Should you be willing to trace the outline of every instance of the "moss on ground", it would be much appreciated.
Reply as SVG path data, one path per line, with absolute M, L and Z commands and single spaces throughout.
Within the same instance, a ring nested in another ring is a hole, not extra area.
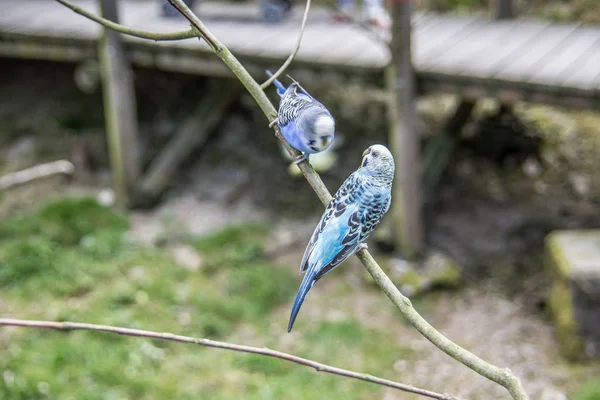
M 204 259 L 203 268 L 194 272 L 176 265 L 167 249 L 138 247 L 126 240 L 127 218 L 99 205 L 91 198 L 66 199 L 55 201 L 32 213 L 18 215 L 2 222 L 0 229 L 0 284 L 3 300 L 0 304 L 0 315 L 19 318 L 82 321 L 226 340 L 246 328 L 259 333 L 259 346 L 281 347 L 279 335 L 272 335 L 272 326 L 281 324 L 280 335 L 287 335 L 277 307 L 292 300 L 299 284 L 296 269 L 264 261 L 261 252 L 270 227 L 259 224 L 248 224 L 229 228 L 216 234 L 190 240 Z M 6 349 L 0 359 L 0 398 L 21 399 L 172 399 L 280 399 L 331 398 L 368 399 L 380 395 L 382 389 L 366 383 L 316 373 L 312 370 L 279 360 L 142 338 L 130 338 L 95 332 L 60 332 L 25 329 L 0 329 L 0 345 Z M 295 342 L 292 352 L 339 366 L 393 378 L 392 364 L 398 359 L 410 357 L 412 351 L 397 347 L 393 338 L 363 326 L 357 320 L 347 319 L 340 322 L 321 321 L 309 326 L 305 340 Z

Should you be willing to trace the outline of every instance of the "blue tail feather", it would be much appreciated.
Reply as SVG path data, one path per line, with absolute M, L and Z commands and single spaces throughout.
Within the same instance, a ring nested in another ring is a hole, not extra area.
M 291 332 L 293 325 L 303 303 L 308 293 L 316 281 L 315 278 L 318 272 L 314 269 L 309 268 L 304 277 L 302 281 L 299 289 L 296 296 L 292 309 L 288 326 L 288 333 Z
M 277 79 L 276 78 L 273 82 L 277 89 L 277 91 L 279 95 L 283 95 L 286 90 L 285 86 Z M 269 78 L 273 76 L 273 74 L 270 70 L 266 70 L 266 72 L 269 77 Z

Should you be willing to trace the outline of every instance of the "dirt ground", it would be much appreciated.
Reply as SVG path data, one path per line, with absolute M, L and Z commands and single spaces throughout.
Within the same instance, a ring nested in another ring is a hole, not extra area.
M 481 173 L 496 167 L 469 160 L 470 167 L 456 166 L 437 193 L 436 201 L 427 205 L 427 247 L 444 251 L 460 265 L 464 274 L 464 286 L 458 291 L 433 294 L 418 302 L 425 304 L 425 317 L 437 329 L 469 350 L 495 364 L 510 367 L 522 380 L 533 399 L 553 400 L 566 399 L 566 393 L 598 372 L 598 366 L 570 366 L 560 357 L 553 327 L 545 312 L 545 295 L 549 286 L 549 276 L 542 263 L 543 239 L 553 229 L 598 226 L 598 205 L 587 199 L 568 199 L 539 194 L 534 198 L 521 199 L 502 187 L 504 181 L 495 174 L 493 180 Z M 239 108 L 231 114 L 205 148 L 196 151 L 177 176 L 172 187 L 156 208 L 132 211 L 131 238 L 150 244 L 164 236 L 173 241 L 189 233 L 200 234 L 217 230 L 225 226 L 250 220 L 269 220 L 276 228 L 275 240 L 287 246 L 283 260 L 295 271 L 307 241 L 320 215 L 322 207 L 304 180 L 287 174 L 288 166 L 258 109 L 242 99 Z M 98 94 L 78 95 L 72 80 L 72 67 L 54 65 L 52 86 L 38 75 L 34 66 L 1 65 L 0 83 L 5 101 L 0 101 L 0 131 L 10 133 L 0 135 L 1 158 L 6 161 L 28 151 L 29 145 L 43 150 L 37 160 L 72 156 L 73 142 L 65 139 L 65 133 L 95 141 L 103 136 L 101 107 Z M 391 304 L 380 291 L 366 284 L 360 265 L 354 258 L 343 268 L 314 287 L 311 301 L 321 306 L 308 308 L 302 312 L 317 319 L 336 318 L 341 314 L 354 315 L 365 324 L 387 330 L 405 345 L 418 349 L 419 361 L 409 362 L 399 359 L 394 368 L 400 381 L 472 399 L 506 398 L 502 389 L 451 360 L 399 319 Z M 177 87 L 169 86 L 171 75 L 156 76 L 140 71 L 140 118 L 147 158 L 160 148 L 185 109 L 160 104 L 156 94 L 168 87 L 169 96 L 177 95 Z M 346 139 L 335 168 L 322 176 L 325 182 L 333 192 L 356 166 L 363 150 L 370 144 L 385 141 L 385 130 L 362 131 L 349 120 L 339 123 L 340 135 Z M 46 193 L 64 192 L 64 184 L 54 182 L 49 187 L 31 192 L 21 191 L 18 198 L 0 198 L 0 202 L 12 211 L 23 207 L 22 199 L 43 201 Z M 101 145 L 89 154 L 95 178 L 91 190 L 105 189 L 109 184 Z M 174 86 L 203 85 L 197 78 L 184 77 Z M 370 118 L 380 122 L 382 110 L 373 106 L 369 112 Z M 388 390 L 384 399 L 406 398 L 404 394 Z M 499 184 L 487 191 L 480 188 L 494 182 Z M 281 349 L 285 350 L 287 337 L 280 338 Z M 478 174 L 484 176 L 484 185 L 475 181 Z M 279 311 L 286 319 L 289 306 Z M 32 93 L 38 103 L 32 103 Z

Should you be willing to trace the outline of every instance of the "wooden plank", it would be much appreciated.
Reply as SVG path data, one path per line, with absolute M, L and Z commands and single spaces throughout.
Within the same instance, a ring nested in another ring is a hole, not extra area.
M 392 17 L 394 21 L 392 32 L 392 41 L 390 46 L 392 58 L 391 66 L 387 70 L 387 86 L 391 96 L 389 104 L 389 135 L 390 149 L 396 160 L 395 181 L 393 188 L 394 204 L 391 209 L 395 227 L 394 232 L 396 248 L 405 258 L 414 260 L 420 252 L 423 244 L 423 228 L 421 194 L 419 137 L 416 127 L 415 92 L 415 79 L 412 60 L 412 30 L 410 24 L 412 3 L 405 2 L 394 2 L 392 6 Z
M 183 18 L 166 18 L 162 17 L 160 8 L 161 2 L 157 0 L 153 0 L 144 2 L 136 2 L 119 0 L 120 4 L 121 15 L 123 15 L 123 23 L 134 28 L 158 32 L 168 32 L 181 31 L 189 28 L 189 22 Z
M 313 30 L 306 32 L 304 37 L 305 43 L 301 48 L 298 54 L 299 58 L 305 60 L 311 60 L 329 63 L 334 62 L 328 57 L 330 52 L 339 52 L 352 46 L 352 42 L 361 36 L 357 34 L 359 28 L 349 25 L 342 26 L 336 26 L 324 27 L 320 30 Z M 353 38 L 350 40 L 347 38 Z
M 431 57 L 436 57 L 442 52 L 447 49 L 454 43 L 469 35 L 473 30 L 485 25 L 490 22 L 474 17 L 451 17 L 447 18 L 441 18 L 423 34 L 415 37 L 413 48 L 414 51 L 413 58 L 416 65 L 420 66 L 427 62 Z
M 495 9 L 495 18 L 501 20 L 512 19 L 516 17 L 516 5 L 514 4 L 514 0 L 496 0 Z
M 598 88 L 599 84 L 598 79 L 599 81 L 600 61 L 600 46 L 597 42 L 589 51 L 589 57 L 579 65 L 577 69 L 573 70 L 569 76 L 559 81 L 561 85 L 571 87 L 590 90 L 590 91 Z
M 330 41 L 323 40 L 319 49 L 322 49 L 321 54 L 315 57 L 315 60 L 325 62 L 329 64 L 349 64 L 351 59 L 353 64 L 367 66 L 377 66 L 376 59 L 364 58 L 357 58 L 356 55 L 365 52 L 365 50 L 382 45 L 378 42 L 366 32 L 355 32 L 352 40 L 342 40 L 341 38 L 332 36 Z
M 456 60 L 455 65 L 455 70 L 458 75 L 467 75 L 477 77 L 487 77 L 500 60 L 504 59 L 537 35 L 542 35 L 551 24 L 543 21 L 526 21 L 518 24 L 511 33 L 510 37 L 505 40 L 498 40 L 492 45 L 478 51 L 475 58 Z
M 28 22 L 32 20 L 35 16 L 40 16 L 57 9 L 57 3 L 45 1 L 34 0 L 30 2 L 23 2 L 22 4 L 18 4 L 13 0 L 9 0 L 1 3 L 3 8 L 0 11 L 0 30 L 7 32 L 27 32 Z
M 135 96 L 133 82 L 133 75 L 131 70 L 118 33 L 105 28 L 99 46 L 99 56 L 101 63 L 101 69 L 105 118 L 108 138 L 111 172 L 117 197 L 117 203 L 119 207 L 124 208 L 131 207 L 134 203 L 135 190 L 140 172 L 137 117 Z M 102 16 L 115 22 L 119 22 L 116 0 L 99 0 Z
M 296 25 L 287 24 L 281 26 L 277 29 L 273 29 L 266 26 L 249 25 L 242 35 L 237 35 L 235 28 L 231 33 L 232 38 L 238 42 L 242 41 L 242 46 L 244 46 L 244 42 L 243 38 L 250 38 L 253 34 L 261 36 L 260 41 L 253 39 L 254 48 L 245 47 L 248 51 L 257 56 L 286 57 L 289 55 L 295 45 L 300 27 L 300 22 Z M 303 38 L 302 46 L 306 47 L 309 40 L 311 35 L 306 32 L 311 32 L 315 30 L 314 26 L 308 26 L 305 30 L 305 34 Z
M 555 49 L 560 46 L 562 42 L 575 32 L 580 24 L 562 24 L 553 26 L 552 25 L 551 29 L 545 30 L 543 35 L 538 35 L 534 38 L 526 43 L 504 59 L 500 60 L 491 73 L 491 77 L 504 80 L 508 79 L 518 81 L 524 76 L 528 76 L 535 68 L 539 68 L 551 58 Z
M 427 14 L 420 23 L 416 24 L 413 28 L 413 37 L 424 34 L 426 32 L 431 28 L 435 26 L 439 22 L 442 17 L 438 15 L 432 14 Z
M 0 18 L 0 31 L 11 32 L 28 33 L 33 35 L 40 34 L 46 36 L 64 37 L 67 38 L 83 36 L 88 37 L 97 37 L 100 30 L 99 25 L 75 13 L 71 10 L 54 1 L 48 1 L 32 0 L 32 2 L 26 4 L 13 4 L 14 9 L 25 10 L 25 13 L 8 21 Z M 84 8 L 97 12 L 97 7 L 91 7 L 91 3 L 88 1 L 81 4 Z M 33 9 L 37 10 L 35 16 L 31 18 L 26 14 Z M 15 3 L 15 0 L 7 0 L 11 3 Z
M 434 70 L 445 73 L 456 73 L 462 70 L 465 63 L 473 62 L 479 57 L 479 53 L 493 47 L 495 47 L 502 42 L 510 40 L 509 33 L 519 26 L 519 22 L 502 20 L 482 26 L 448 46 L 447 50 L 439 52 L 437 56 L 434 55 L 420 65 L 420 68 L 424 70 Z
M 60 5 L 54 1 L 27 0 L 27 1 L 3 0 L 0 4 L 0 25 L 9 24 L 23 21 L 38 13 L 44 13 L 55 8 Z
M 144 1 L 118 0 L 119 14 L 121 16 L 121 23 L 125 25 L 140 29 L 151 29 L 155 31 L 160 31 L 160 25 L 164 24 L 166 20 L 173 22 L 179 26 L 177 29 L 185 29 L 189 24 L 185 19 L 179 19 L 161 18 L 161 2 L 156 0 Z M 157 22 L 161 22 L 157 25 L 155 23 Z M 146 22 L 150 20 L 150 24 Z
M 346 64 L 370 66 L 378 68 L 383 68 L 387 66 L 392 58 L 388 47 L 378 43 L 374 43 L 370 46 L 368 46 L 350 58 L 346 60 Z
M 572 75 L 577 69 L 582 62 L 582 56 L 587 58 L 587 54 L 593 53 L 595 47 L 597 49 L 600 42 L 600 29 L 588 28 L 579 28 L 563 45 L 560 49 L 557 49 L 553 57 L 537 69 L 529 76 L 528 81 L 552 85 L 562 81 Z M 600 64 L 597 64 L 597 70 L 600 71 Z
M 63 27 L 69 26 L 75 22 L 75 20 L 86 19 L 82 16 L 77 14 L 71 10 L 56 2 L 52 2 L 54 7 L 46 9 L 44 12 L 40 12 L 36 14 L 22 23 L 23 28 L 29 32 L 46 34 L 63 30 Z M 87 25 L 95 23 L 92 21 L 87 21 Z
M 229 43 L 230 50 L 236 54 L 257 54 L 264 51 L 269 48 L 272 44 L 278 41 L 278 37 L 287 35 L 279 29 L 271 29 L 267 26 L 263 26 L 258 24 L 242 24 L 242 34 L 238 33 L 235 23 L 221 23 L 213 25 L 213 30 L 218 38 L 219 37 L 216 32 L 220 32 L 223 37 L 224 35 Z

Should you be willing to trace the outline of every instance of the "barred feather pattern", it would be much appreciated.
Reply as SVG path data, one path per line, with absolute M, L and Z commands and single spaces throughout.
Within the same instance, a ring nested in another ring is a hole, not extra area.
M 395 170 L 393 157 L 387 148 L 381 145 L 373 145 L 364 152 L 361 167 L 348 177 L 338 190 L 326 208 L 309 241 L 300 265 L 300 273 L 305 273 L 293 304 L 288 327 L 289 332 L 309 291 L 315 283 L 326 274 L 340 265 L 349 257 L 359 250 L 370 234 L 379 224 L 382 218 L 390 208 L 391 200 L 391 191 Z
M 293 121 L 298 121 L 299 117 L 306 111 L 312 108 L 318 109 L 320 111 L 328 112 L 324 105 L 317 101 L 309 95 L 304 93 L 297 93 L 296 88 L 297 90 L 296 84 L 292 84 L 286 91 L 283 97 L 282 97 L 278 113 L 278 119 L 280 127 L 284 127 Z
M 345 181 L 327 207 L 309 242 L 302 261 L 300 272 L 305 273 L 309 265 L 309 259 L 321 235 L 332 219 L 341 217 L 349 212 L 346 223 L 347 231 L 341 242 L 343 247 L 328 264 L 323 265 L 316 277 L 317 280 L 337 266 L 350 256 L 358 245 L 366 240 L 370 234 L 379 224 L 383 216 L 390 209 L 391 197 L 387 191 L 375 190 L 373 182 L 366 179 L 365 174 L 359 169 Z

